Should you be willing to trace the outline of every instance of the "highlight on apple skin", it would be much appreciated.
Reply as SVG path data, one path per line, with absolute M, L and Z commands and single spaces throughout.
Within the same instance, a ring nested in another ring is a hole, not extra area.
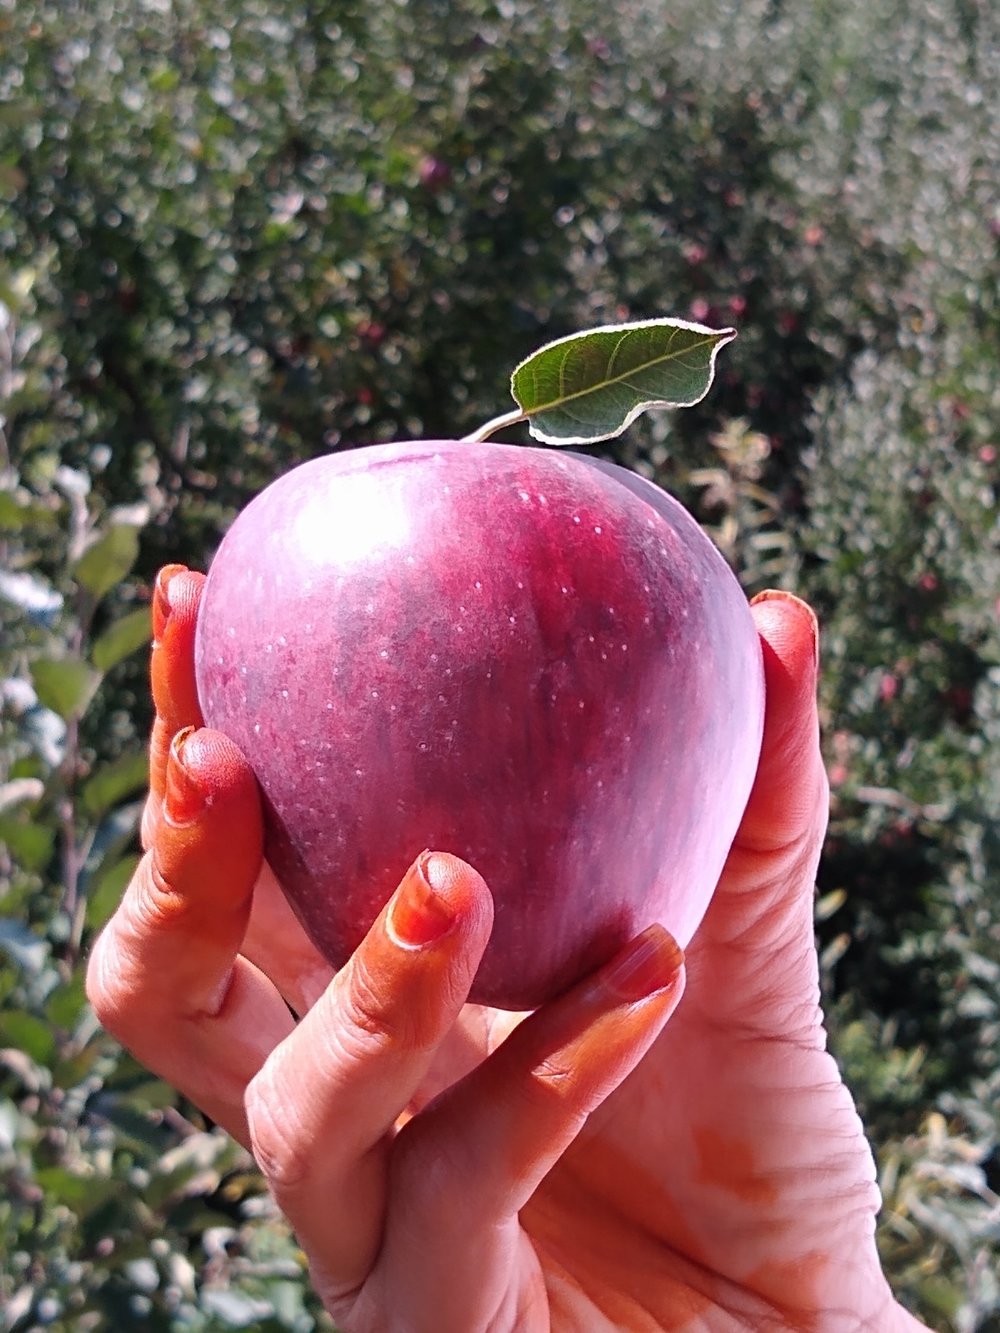
M 350 957 L 414 858 L 427 848 L 459 854 L 483 875 L 495 898 L 495 926 L 470 999 L 515 1010 L 536 1007 L 600 964 L 649 923 L 660 921 L 686 946 L 703 917 L 749 795 L 760 752 L 764 702 L 761 648 L 745 597 L 723 558 L 683 507 L 650 482 L 611 464 L 548 449 L 424 440 L 317 457 L 280 478 L 249 503 L 224 537 L 206 580 L 196 643 L 197 682 L 205 720 L 237 741 L 258 777 L 265 805 L 267 857 L 311 939 L 336 967 Z

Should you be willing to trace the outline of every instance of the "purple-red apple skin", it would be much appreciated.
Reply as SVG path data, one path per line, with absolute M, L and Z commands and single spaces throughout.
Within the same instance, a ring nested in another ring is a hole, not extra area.
M 745 597 L 724 560 L 684 508 L 652 484 L 611 464 L 538 448 L 428 441 L 381 446 L 318 458 L 281 477 L 249 504 L 227 533 L 210 570 L 200 611 L 196 652 L 198 688 L 206 722 L 235 739 L 257 774 L 264 799 L 268 858 L 311 939 L 336 967 L 350 957 L 414 858 L 426 848 L 456 853 L 482 873 L 495 899 L 495 927 L 470 998 L 514 1010 L 534 1007 L 560 992 L 656 920 L 686 945 L 703 916 L 749 795 L 759 756 L 763 718 L 761 649 Z

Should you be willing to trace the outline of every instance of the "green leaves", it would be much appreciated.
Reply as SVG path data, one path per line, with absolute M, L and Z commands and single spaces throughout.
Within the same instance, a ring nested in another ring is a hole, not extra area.
M 61 659 L 50 657 L 36 660 L 31 665 L 32 680 L 39 702 L 63 719 L 83 715 L 100 682 L 100 675 L 82 660 L 69 657 Z
M 73 572 L 78 583 L 97 601 L 124 579 L 131 570 L 138 556 L 140 530 L 149 515 L 143 505 L 111 512 L 111 520 L 97 538 L 85 549 L 76 562 Z
M 127 613 L 114 622 L 95 639 L 91 652 L 91 659 L 99 671 L 106 672 L 129 656 L 133 652 L 149 642 L 151 635 L 150 611 L 144 607 Z
M 528 421 L 531 435 L 542 442 L 556 444 L 589 444 L 619 435 L 641 412 L 654 407 L 668 408 L 690 406 L 701 400 L 712 385 L 716 357 L 720 348 L 737 336 L 734 329 L 715 330 L 679 319 L 666 318 L 598 328 L 549 343 L 522 362 L 512 374 L 511 391 Z

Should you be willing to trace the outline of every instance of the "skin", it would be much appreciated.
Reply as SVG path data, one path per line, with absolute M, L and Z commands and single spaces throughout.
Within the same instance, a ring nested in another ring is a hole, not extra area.
M 879 1202 L 872 1157 L 853 1103 L 825 1046 L 812 918 L 814 875 L 826 822 L 827 792 L 816 715 L 817 631 L 810 608 L 787 594 L 765 594 L 752 608 L 764 650 L 767 696 L 764 745 L 754 790 L 709 912 L 684 958 L 668 933 L 654 926 L 597 974 L 531 1015 L 512 1015 L 463 1003 L 492 926 L 491 894 L 476 872 L 452 856 L 420 857 L 349 964 L 334 977 L 301 932 L 263 861 L 259 793 L 242 756 L 225 737 L 200 727 L 191 648 L 203 576 L 172 565 L 159 576 L 154 604 L 153 691 L 157 712 L 151 747 L 151 789 L 142 825 L 146 856 L 91 958 L 87 991 L 100 1019 L 140 1060 L 176 1086 L 251 1150 L 309 1259 L 312 1280 L 334 1319 L 348 1333 L 489 1333 L 777 1330 L 890 1332 L 923 1328 L 893 1300 L 877 1257 L 873 1231 Z

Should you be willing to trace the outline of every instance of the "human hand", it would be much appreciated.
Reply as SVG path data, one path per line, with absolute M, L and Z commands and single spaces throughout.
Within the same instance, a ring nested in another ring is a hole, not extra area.
M 765 654 L 767 701 L 764 747 L 754 791 L 712 904 L 685 960 L 664 930 L 653 927 L 592 978 L 528 1017 L 463 1003 L 492 926 L 492 900 L 480 876 L 454 856 L 421 856 L 349 964 L 335 976 L 308 942 L 262 858 L 263 838 L 257 784 L 229 740 L 201 727 L 191 648 L 203 576 L 171 566 L 158 579 L 154 608 L 153 690 L 156 709 L 142 864 L 92 956 L 87 991 L 105 1027 L 251 1149 L 310 1260 L 312 1280 L 335 1319 L 350 1332 L 698 1329 L 887 1330 L 921 1327 L 893 1302 L 878 1262 L 872 1233 L 878 1203 L 871 1156 L 851 1100 L 824 1045 L 811 911 L 815 867 L 826 819 L 826 782 L 818 748 L 815 621 L 805 605 L 783 594 L 768 594 L 753 607 Z

